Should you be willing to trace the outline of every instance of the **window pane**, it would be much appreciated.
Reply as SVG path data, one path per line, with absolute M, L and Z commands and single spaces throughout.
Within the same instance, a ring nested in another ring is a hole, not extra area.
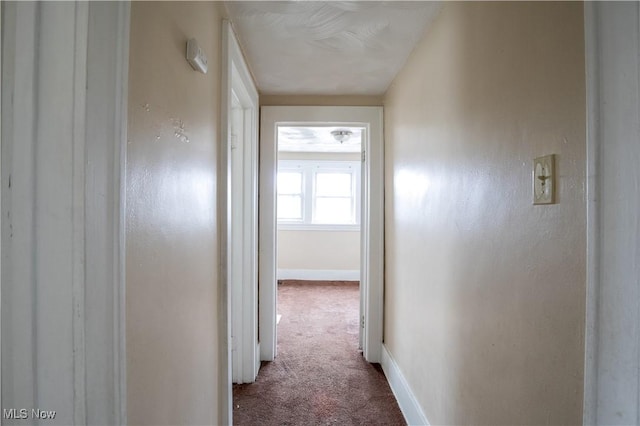
M 352 207 L 352 203 L 350 198 L 317 198 L 315 203 L 314 220 L 315 223 L 335 224 L 348 224 L 355 223 Z
M 352 173 L 328 172 L 316 172 L 316 195 L 321 196 L 351 196 L 352 192 Z
M 277 202 L 277 219 L 294 220 L 302 220 L 302 200 L 300 196 L 292 195 L 279 195 Z
M 302 173 L 294 171 L 284 171 L 278 172 L 277 179 L 277 190 L 279 194 L 300 194 L 302 187 Z

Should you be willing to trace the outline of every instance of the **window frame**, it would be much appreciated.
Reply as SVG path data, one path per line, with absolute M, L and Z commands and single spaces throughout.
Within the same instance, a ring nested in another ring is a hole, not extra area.
M 278 230 L 303 230 L 326 231 L 360 231 L 361 219 L 361 162 L 352 160 L 278 160 L 277 173 L 284 171 L 300 171 L 302 175 L 302 220 L 289 220 L 277 218 L 277 207 L 278 189 L 276 186 L 276 217 Z M 354 213 L 354 223 L 346 224 L 337 224 L 317 223 L 313 222 L 316 194 L 315 182 L 318 171 L 323 172 L 348 173 L 352 174 L 352 198 Z
M 301 219 L 294 218 L 278 219 L 277 220 L 289 223 L 304 223 L 306 213 L 305 210 L 305 197 L 306 177 L 303 169 L 290 167 L 282 169 L 282 172 L 289 173 L 293 173 L 295 172 L 300 173 L 300 185 L 301 185 L 299 193 L 283 193 L 277 192 L 277 196 L 278 200 L 281 196 L 288 197 L 295 197 L 300 199 L 300 211 Z M 279 176 L 277 176 L 276 181 L 277 182 Z M 278 173 L 281 171 L 279 169 Z

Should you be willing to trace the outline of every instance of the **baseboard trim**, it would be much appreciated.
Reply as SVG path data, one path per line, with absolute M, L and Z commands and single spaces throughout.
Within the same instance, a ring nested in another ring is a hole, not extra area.
M 319 280 L 360 281 L 360 270 L 321 270 L 299 269 L 277 269 L 277 279 Z
M 388 351 L 383 343 L 382 348 L 381 364 L 389 384 L 408 425 L 423 425 L 428 426 L 430 425 L 424 413 L 399 367 Z

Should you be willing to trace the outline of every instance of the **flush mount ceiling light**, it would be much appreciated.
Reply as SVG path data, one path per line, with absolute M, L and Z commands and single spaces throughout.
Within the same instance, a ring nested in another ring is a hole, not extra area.
M 353 132 L 349 130 L 332 130 L 331 133 L 335 140 L 341 143 L 345 142 L 346 141 L 352 136 Z

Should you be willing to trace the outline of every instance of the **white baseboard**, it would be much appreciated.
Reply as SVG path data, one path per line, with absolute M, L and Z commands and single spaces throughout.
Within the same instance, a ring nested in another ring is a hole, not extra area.
M 400 369 L 384 345 L 382 345 L 382 356 L 381 363 L 382 367 L 392 391 L 406 420 L 409 425 L 422 425 L 429 426 L 429 423 L 423 411 L 413 393 Z
M 357 281 L 360 281 L 360 270 L 320 270 L 298 269 L 277 269 L 277 279 L 319 280 Z

